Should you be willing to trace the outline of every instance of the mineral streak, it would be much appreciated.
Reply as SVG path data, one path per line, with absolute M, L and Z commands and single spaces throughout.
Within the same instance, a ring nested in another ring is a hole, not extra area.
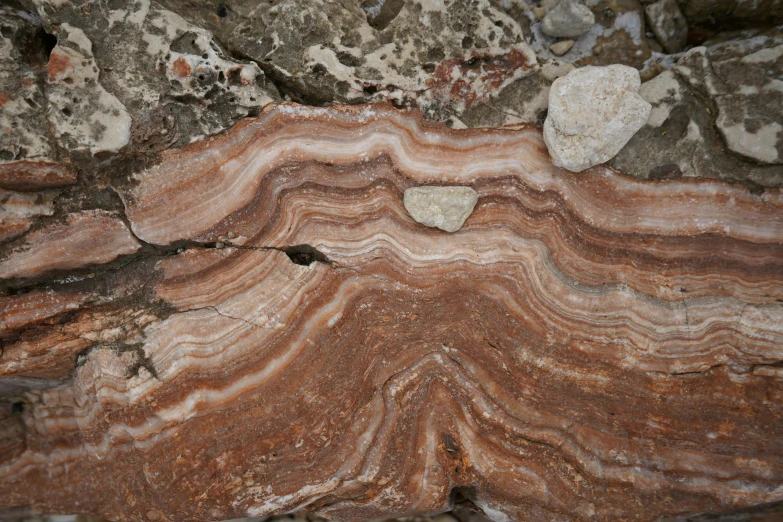
M 783 500 L 783 196 L 775 189 L 753 194 L 743 187 L 713 180 L 638 181 L 600 165 L 577 176 L 552 165 L 538 127 L 458 130 L 423 123 L 417 116 L 382 106 L 312 108 L 278 104 L 230 131 L 163 154 L 160 164 L 137 174 L 134 185 L 122 189 L 129 225 L 145 247 L 126 264 L 101 271 L 91 281 L 64 281 L 3 298 L 2 412 L 0 416 L 0 506 L 30 506 L 46 512 L 90 512 L 118 521 L 215 520 L 304 510 L 347 521 L 445 511 L 459 499 L 497 520 L 647 520 L 655 516 L 723 511 Z M 404 191 L 421 185 L 460 185 L 475 189 L 479 202 L 458 234 L 449 234 L 414 223 L 402 204 Z M 70 340 L 72 348 L 57 349 L 56 336 Z M 80 240 L 88 252 L 94 237 Z

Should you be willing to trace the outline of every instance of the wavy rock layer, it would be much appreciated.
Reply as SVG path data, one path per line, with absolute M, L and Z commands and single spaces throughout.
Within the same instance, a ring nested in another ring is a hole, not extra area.
M 646 520 L 665 515 L 724 511 L 783 499 L 783 198 L 777 190 L 754 195 L 743 188 L 713 181 L 639 182 L 600 166 L 577 176 L 552 166 L 537 128 L 454 131 L 422 124 L 415 116 L 381 106 L 312 110 L 283 104 L 243 122 L 229 132 L 165 154 L 161 164 L 140 174 L 123 196 L 133 233 L 168 255 L 123 266 L 114 283 L 71 288 L 8 297 L 4 336 L 10 340 L 0 364 L 3 382 L 24 391 L 3 431 L 14 434 L 0 449 L 0 503 L 54 511 L 99 513 L 115 520 L 205 520 L 306 510 L 344 521 L 445 511 L 458 502 L 472 504 L 495 520 Z M 403 207 L 403 193 L 409 187 L 440 184 L 472 186 L 480 199 L 461 230 L 450 235 L 415 223 Z M 86 349 L 41 350 L 55 333 L 86 341 Z

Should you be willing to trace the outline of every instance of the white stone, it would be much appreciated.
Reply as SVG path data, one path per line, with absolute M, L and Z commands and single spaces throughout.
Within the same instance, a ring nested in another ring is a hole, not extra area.
M 637 69 L 622 65 L 611 65 L 606 67 L 589 66 L 575 69 L 567 75 L 554 81 L 550 90 L 548 114 L 544 126 L 544 138 L 555 165 L 577 172 L 606 161 L 615 156 L 630 139 L 647 121 L 652 106 L 638 94 L 641 82 Z
M 408 188 L 404 194 L 404 206 L 415 221 L 429 227 L 436 227 L 447 232 L 454 232 L 460 229 L 473 210 L 478 200 L 478 194 L 470 187 L 452 186 L 427 186 Z
M 574 0 L 561 0 L 557 5 L 548 12 L 541 22 L 541 31 L 548 36 L 563 38 L 575 38 L 580 36 L 589 30 L 595 24 L 595 19 L 594 15 L 590 9 Z

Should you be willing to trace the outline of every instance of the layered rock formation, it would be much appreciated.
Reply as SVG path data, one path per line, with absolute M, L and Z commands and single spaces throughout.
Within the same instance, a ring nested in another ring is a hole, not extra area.
M 552 166 L 538 126 L 451 130 L 383 105 L 323 108 L 271 104 L 257 118 L 243 120 L 229 132 L 163 153 L 159 163 L 118 184 L 125 215 L 91 213 L 115 223 L 110 257 L 93 259 L 94 236 L 66 220 L 52 233 L 53 241 L 72 241 L 84 269 L 68 271 L 46 265 L 35 276 L 10 270 L 32 255 L 24 248 L 5 250 L 0 276 L 10 291 L 2 300 L 0 505 L 49 512 L 85 512 L 120 520 L 215 520 L 304 510 L 345 521 L 442 512 L 460 502 L 499 520 L 647 520 L 655 516 L 727 511 L 783 500 L 783 197 L 777 189 L 756 192 L 717 180 L 639 181 L 600 165 L 577 175 Z M 450 234 L 415 223 L 402 204 L 405 189 L 434 185 L 469 186 L 479 195 L 475 209 L 459 231 Z

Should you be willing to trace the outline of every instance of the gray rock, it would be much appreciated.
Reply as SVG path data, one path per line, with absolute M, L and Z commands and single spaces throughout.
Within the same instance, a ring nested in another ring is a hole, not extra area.
M 415 221 L 429 227 L 435 227 L 448 232 L 454 232 L 460 229 L 473 210 L 478 200 L 478 195 L 472 188 L 459 186 L 425 186 L 406 189 L 404 195 L 404 206 Z
M 574 69 L 573 65 L 563 61 L 554 60 L 541 63 L 531 75 L 510 84 L 490 100 L 474 104 L 460 115 L 455 126 L 478 127 L 487 127 L 509 125 L 530 122 L 543 125 L 548 108 L 549 93 L 553 81 L 558 78 L 564 76 Z
M 751 95 L 752 89 L 741 87 L 763 78 L 752 70 L 761 64 L 753 61 L 776 53 L 776 44 L 780 36 L 777 31 L 753 36 L 738 33 L 739 40 L 730 40 L 692 51 L 682 58 L 676 67 L 643 84 L 639 92 L 653 107 L 648 121 L 609 164 L 629 175 L 644 179 L 683 177 L 718 178 L 768 187 L 783 187 L 783 164 L 765 164 L 729 149 L 718 123 L 724 121 L 721 110 L 731 109 L 727 104 L 731 99 L 750 113 L 767 118 L 760 123 L 758 129 L 783 121 L 782 109 L 775 90 L 766 85 L 776 85 L 775 78 L 780 78 L 780 60 L 764 63 L 766 71 L 772 71 L 773 75 L 757 86 L 758 91 Z M 748 132 L 748 136 L 737 141 L 734 145 L 746 144 L 759 137 L 758 133 Z M 743 79 L 743 83 L 726 84 L 726 74 Z M 765 147 L 765 155 L 780 153 L 779 142 L 776 147 Z M 747 94 L 739 98 L 743 89 Z M 751 60 L 742 60 L 750 55 Z M 751 129 L 757 128 L 749 122 Z
M 611 159 L 647 121 L 652 106 L 638 94 L 640 83 L 638 70 L 622 65 L 612 65 L 605 67 L 587 67 L 576 69 L 564 77 L 555 80 L 550 90 L 548 115 L 544 124 L 544 137 L 554 164 L 572 171 L 578 172 Z
M 32 0 L 46 30 L 57 34 L 57 44 L 49 61 L 46 92 L 49 103 L 48 117 L 61 144 L 72 150 L 87 149 L 92 152 L 113 152 L 127 146 L 135 150 L 155 150 L 188 143 L 207 135 L 222 131 L 240 119 L 259 110 L 266 104 L 278 98 L 276 90 L 256 64 L 234 60 L 226 56 L 207 31 L 189 23 L 174 13 L 149 0 L 131 0 L 119 6 L 96 0 L 77 3 Z
M 679 7 L 677 0 L 658 0 L 656 3 L 649 4 L 644 8 L 648 23 L 658 41 L 668 53 L 676 53 L 682 50 L 687 42 L 688 28 L 687 22 Z
M 695 90 L 712 99 L 717 111 L 715 124 L 723 137 L 729 150 L 754 161 L 767 164 L 783 164 L 783 34 L 777 29 L 766 34 L 747 39 L 723 41 L 692 49 L 677 62 L 677 71 Z
M 57 161 L 58 154 L 55 142 L 46 125 L 45 107 L 47 103 L 44 93 L 47 57 L 43 32 L 39 28 L 40 20 L 25 11 L 8 6 L 0 7 L 0 129 L 0 164 L 23 160 Z
M 590 29 L 595 22 L 595 18 L 591 10 L 584 5 L 579 3 L 575 0 L 561 0 L 556 6 L 547 12 L 541 23 L 541 29 L 543 33 L 549 36 L 556 37 L 575 38 L 580 36 Z
M 578 37 L 570 50 L 559 59 L 579 66 L 623 64 L 639 69 L 643 79 L 652 77 L 670 64 L 659 64 L 664 56 L 654 54 L 651 46 L 659 46 L 655 38 L 646 36 L 644 8 L 638 0 L 590 0 L 588 4 L 594 16 L 595 22 L 585 33 Z M 507 10 L 522 27 L 529 27 L 530 45 L 539 60 L 557 59 L 558 55 L 550 47 L 559 40 L 544 33 L 542 23 L 537 23 L 532 10 L 525 11 L 507 7 Z M 517 5 L 511 2 L 510 6 Z
M 519 24 L 491 0 L 445 3 L 431 0 L 379 1 L 285 0 L 273 3 L 238 0 L 162 0 L 166 6 L 209 30 L 233 52 L 256 60 L 286 95 L 295 101 L 316 105 L 334 102 L 353 103 L 387 100 L 399 106 L 417 106 L 429 120 L 446 120 L 492 98 L 509 85 L 531 74 L 536 62 Z M 224 18 L 215 15 L 222 3 L 226 8 Z

